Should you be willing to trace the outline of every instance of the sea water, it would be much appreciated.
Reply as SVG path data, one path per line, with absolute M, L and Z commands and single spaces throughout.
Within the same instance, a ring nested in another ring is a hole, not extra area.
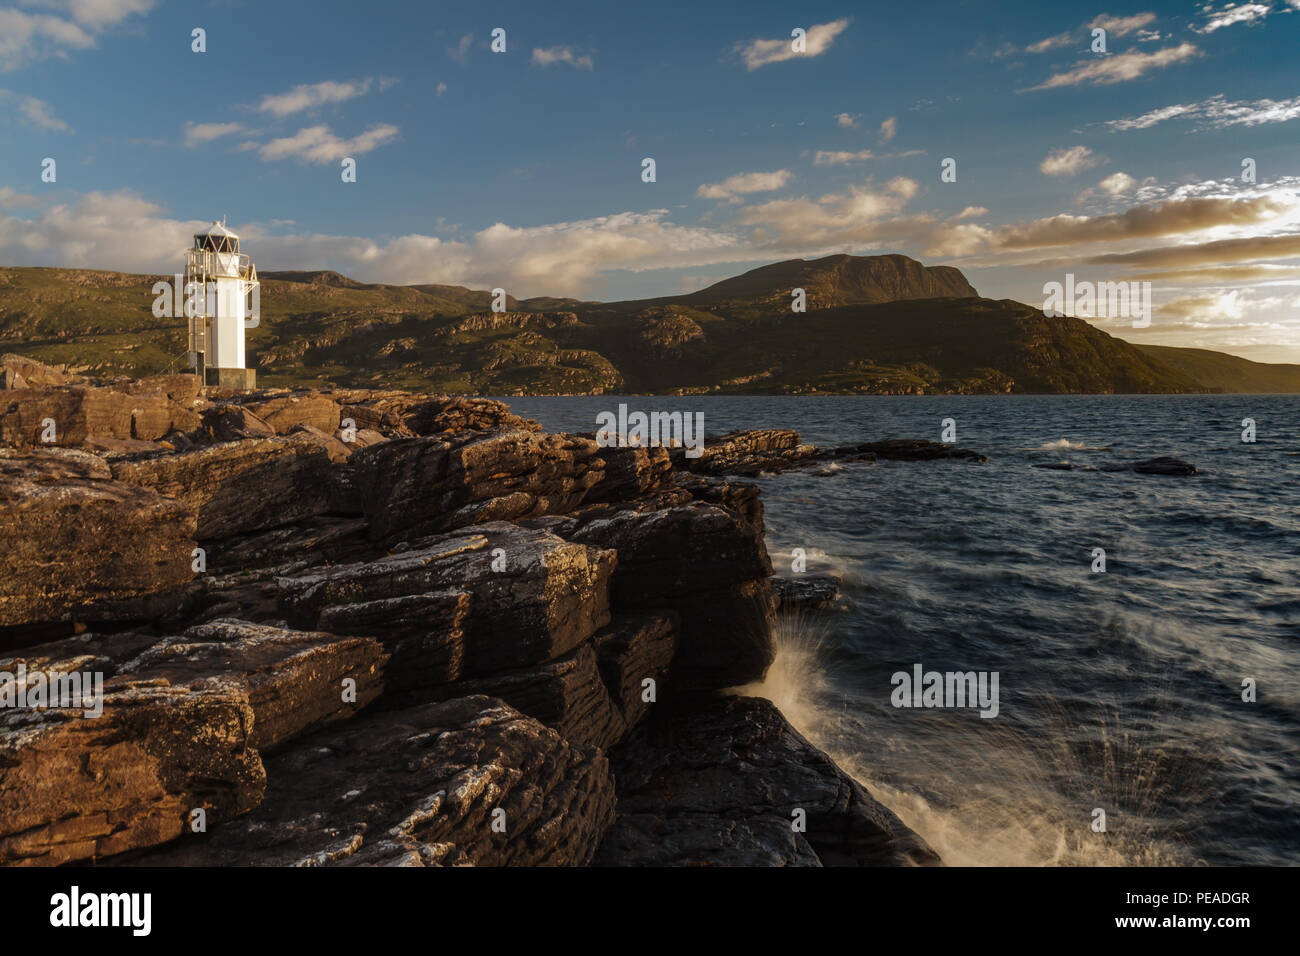
M 795 428 L 807 442 L 829 446 L 895 437 L 939 440 L 943 418 L 955 419 L 957 444 L 987 454 L 987 462 L 879 462 L 761 476 L 769 548 L 778 573 L 790 571 L 796 547 L 807 555 L 807 573 L 829 571 L 842 577 L 844 598 L 837 610 L 777 620 L 778 658 L 763 684 L 745 690 L 772 698 L 797 727 L 933 844 L 949 864 L 1300 864 L 1300 396 L 638 397 L 636 407 L 703 413 L 708 436 L 740 428 Z M 920 664 L 927 670 L 999 673 L 1000 703 L 997 719 L 982 719 L 975 709 L 891 707 L 892 675 Z M 594 431 L 597 414 L 625 399 L 602 397 L 505 399 L 517 414 L 535 418 L 549 430 Z M 1176 477 L 1085 470 L 1087 466 L 1159 456 L 1177 456 L 1198 465 L 1198 476 Z M 1065 459 L 1079 467 L 1069 472 L 1031 467 Z M 1256 421 L 1256 442 L 1241 441 L 1245 417 Z M 1094 571 L 1096 548 L 1105 550 L 1105 572 Z M 1246 681 L 1255 685 L 1255 701 L 1242 700 Z

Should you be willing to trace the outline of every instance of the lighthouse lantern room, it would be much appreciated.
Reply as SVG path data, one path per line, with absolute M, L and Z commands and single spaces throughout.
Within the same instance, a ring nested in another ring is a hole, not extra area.
M 259 318 L 259 284 L 255 268 L 247 255 L 240 252 L 238 235 L 222 224 L 214 221 L 206 230 L 195 235 L 193 247 L 187 251 L 185 287 L 189 325 L 189 362 L 205 385 L 249 389 L 255 387 L 255 371 L 246 367 L 245 329 L 257 326 Z

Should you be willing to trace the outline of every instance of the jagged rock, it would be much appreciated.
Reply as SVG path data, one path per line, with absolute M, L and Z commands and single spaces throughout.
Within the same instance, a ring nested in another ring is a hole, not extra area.
M 202 417 L 203 427 L 211 441 L 220 443 L 253 438 L 268 438 L 275 435 L 275 430 L 250 410 L 242 406 L 230 404 L 215 406 L 205 412 Z
M 0 390 L 31 389 L 69 384 L 77 380 L 76 376 L 69 375 L 63 369 L 43 363 L 33 359 L 12 353 L 7 353 L 0 357 Z
M 879 459 L 904 461 L 963 460 L 982 463 L 987 461 L 986 456 L 972 450 L 960 448 L 953 445 L 918 439 L 889 439 L 882 441 L 862 443 L 839 447 L 829 452 L 831 457 L 839 458 L 869 455 Z
M 939 863 L 938 857 L 923 840 L 794 729 L 771 702 L 759 698 L 712 696 L 658 713 L 611 754 L 618 790 L 618 815 L 594 861 L 597 865 L 898 865 Z M 806 811 L 806 832 L 795 831 L 795 810 Z
M 448 439 L 429 437 L 392 440 L 354 452 L 350 462 L 375 542 L 390 543 L 475 524 L 570 511 L 583 501 L 588 491 L 602 479 L 604 465 L 594 441 L 569 436 L 514 431 L 483 435 L 471 434 Z
M 393 694 L 556 658 L 569 652 L 609 622 L 609 582 L 617 558 L 613 553 L 572 543 L 545 532 L 496 522 L 468 531 L 425 539 L 408 549 L 376 560 L 320 569 L 278 579 L 280 609 L 287 619 L 302 627 L 323 629 L 335 633 L 372 635 L 382 639 L 393 655 L 387 683 Z
M 772 581 L 779 612 L 818 610 L 833 604 L 839 599 L 841 582 L 838 577 L 828 574 L 799 574 L 791 576 L 775 576 Z
M 254 714 L 245 694 L 234 686 L 191 688 L 156 685 L 132 685 L 104 693 L 101 716 L 87 719 L 79 709 L 0 710 L 0 864 L 52 865 L 93 859 L 165 842 L 188 832 L 193 809 L 204 809 L 209 826 L 251 809 L 261 800 L 266 778 L 258 752 L 249 743 Z
M 342 417 L 352 419 L 358 429 L 371 429 L 389 437 L 410 437 L 420 435 L 444 435 L 466 431 L 541 431 L 541 426 L 534 421 L 514 415 L 504 403 L 489 399 L 458 397 L 432 397 L 396 392 L 361 393 L 349 391 L 336 394 L 342 404 Z
M 91 670 L 105 675 L 105 693 L 151 685 L 187 688 L 194 691 L 231 686 L 247 696 L 253 715 L 248 744 L 259 749 L 271 748 L 308 730 L 355 715 L 380 694 L 386 655 L 377 640 L 289 630 L 232 619 L 223 619 L 189 628 L 179 635 L 161 636 L 140 633 L 84 634 L 18 651 L 9 660 L 0 660 L 0 671 L 13 672 L 20 661 L 29 671 L 69 673 Z M 347 678 L 355 682 L 346 701 L 342 683 Z
M 655 681 L 656 692 L 672 662 L 676 644 L 677 614 L 666 613 L 621 615 L 592 638 L 602 679 L 622 717 L 627 732 L 636 727 L 650 710 L 651 703 L 645 699 L 647 689 L 644 683 L 647 679 Z
M 302 733 L 331 722 L 353 717 L 382 692 L 383 670 L 388 657 L 379 642 L 371 638 L 341 637 L 325 633 L 293 631 L 236 620 L 225 619 L 189 628 L 180 636 L 163 638 L 121 666 L 117 673 L 134 681 L 165 679 L 169 684 L 197 688 L 216 684 L 237 686 L 245 691 L 255 716 L 248 744 L 264 751 Z M 345 680 L 354 682 L 345 689 Z
M 261 401 L 250 401 L 244 406 L 274 430 L 276 434 L 287 435 L 299 424 L 305 424 L 329 435 L 340 427 L 340 408 L 330 396 L 316 392 L 292 394 Z
M 1186 476 L 1197 474 L 1197 469 L 1194 464 L 1172 457 L 1162 456 L 1137 462 L 1132 465 L 1133 471 L 1140 474 L 1148 474 Z
M 313 734 L 266 760 L 270 787 L 256 811 L 168 849 L 135 860 L 145 865 L 271 865 L 286 866 L 369 865 L 586 865 L 613 816 L 614 796 L 606 758 L 597 751 L 572 746 L 551 730 L 493 698 L 470 697 L 394 712 L 371 713 Z M 504 832 L 493 831 L 494 818 L 504 822 Z
M 358 518 L 321 516 L 294 523 L 223 540 L 205 549 L 208 574 L 225 574 L 264 568 L 275 568 L 283 575 L 328 562 L 334 563 L 358 560 L 371 552 L 365 520 Z
M 51 445 L 78 446 L 91 437 L 126 439 L 156 440 L 175 430 L 186 430 L 197 426 L 200 420 L 196 413 L 175 403 L 163 391 L 133 393 L 110 388 L 78 386 L 16 389 L 6 392 L 0 403 L 0 441 L 8 445 L 34 447 Z M 53 441 L 45 441 L 51 423 Z
M 599 453 L 604 463 L 603 476 L 590 490 L 584 500 L 592 502 L 605 502 L 631 499 L 667 487 L 673 480 L 673 469 L 668 450 L 662 447 L 626 447 L 622 448 L 602 448 Z
M 0 600 L 0 627 L 47 621 L 81 621 L 151 617 L 177 605 L 180 590 L 192 580 L 195 515 L 187 505 L 150 490 L 111 480 L 110 466 L 96 456 L 72 450 L 45 449 L 26 451 L 0 449 Z
M 331 482 L 331 464 L 326 451 L 303 436 L 223 443 L 182 454 L 113 462 L 113 476 L 120 481 L 149 488 L 189 504 L 197 514 L 197 536 L 202 540 L 217 539 L 282 525 L 329 512 L 338 495 Z
M 696 473 L 717 475 L 724 474 L 756 475 L 761 472 L 775 472 L 802 463 L 818 454 L 817 446 L 802 444 L 797 431 L 783 429 L 738 430 L 723 436 L 708 438 L 699 457 L 693 458 L 687 456 L 684 449 L 673 449 L 674 464 Z
M 612 605 L 616 612 L 673 610 L 681 618 L 671 682 L 675 690 L 724 688 L 760 679 L 776 654 L 769 627 L 773 604 L 770 580 L 772 569 L 761 533 L 738 514 L 717 506 L 695 502 L 652 510 L 592 506 L 571 517 L 542 518 L 532 522 L 569 540 L 618 551 L 618 566 L 613 578 Z
M 431 692 L 434 699 L 441 700 L 462 696 L 483 695 L 499 698 L 522 713 L 538 720 L 555 730 L 571 744 L 607 749 L 623 737 L 626 728 L 621 709 L 616 706 L 598 670 L 596 653 L 589 642 L 585 642 L 574 650 L 558 658 L 530 667 L 496 672 L 488 676 L 447 685 Z

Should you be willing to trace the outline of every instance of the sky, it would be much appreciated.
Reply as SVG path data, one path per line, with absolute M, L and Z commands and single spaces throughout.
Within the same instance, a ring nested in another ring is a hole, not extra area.
M 1088 319 L 1128 341 L 1218 349 L 1260 361 L 1300 361 L 1300 1 L 1098 4 L 1007 2 L 470 3 L 118 0 L 0 0 L 0 263 L 174 273 L 195 229 L 224 217 L 260 270 L 333 269 L 366 282 L 455 284 L 533 294 L 609 300 L 684 293 L 768 262 L 838 253 L 903 255 L 960 268 L 982 295 L 1044 305 L 1046 282 L 1150 282 L 1154 309 L 1147 329 L 1115 315 Z M 491 49 L 496 29 L 504 31 L 504 52 Z

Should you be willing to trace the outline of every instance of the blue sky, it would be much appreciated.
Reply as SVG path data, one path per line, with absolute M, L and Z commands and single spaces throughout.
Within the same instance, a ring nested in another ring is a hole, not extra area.
M 362 280 L 500 286 L 519 296 L 546 294 L 612 299 L 684 292 L 769 261 L 835 253 L 900 253 L 961 268 L 983 294 L 1042 305 L 1044 283 L 1073 272 L 1080 281 L 1151 281 L 1156 307 L 1150 329 L 1102 317 L 1097 325 L 1132 341 L 1218 348 L 1263 361 L 1300 361 L 1300 65 L 1300 1 L 1162 4 L 974 3 L 496 4 L 157 2 L 152 0 L 0 0 L 0 265 L 63 265 L 170 273 L 196 225 L 226 215 L 260 269 L 333 268 Z M 357 182 L 341 182 L 342 158 L 356 159 Z M 940 162 L 956 159 L 956 182 L 941 182 Z M 206 30 L 206 53 L 191 51 L 193 27 Z M 1255 159 L 1256 183 L 1240 181 L 1243 158 Z M 56 159 L 56 182 L 41 182 L 41 161 Z M 495 27 L 506 30 L 506 52 L 489 50 Z M 641 181 L 643 158 L 656 160 L 656 182 Z M 804 52 L 790 50 L 793 28 L 808 32 Z M 1095 27 L 1107 30 L 1104 54 L 1090 48 Z

